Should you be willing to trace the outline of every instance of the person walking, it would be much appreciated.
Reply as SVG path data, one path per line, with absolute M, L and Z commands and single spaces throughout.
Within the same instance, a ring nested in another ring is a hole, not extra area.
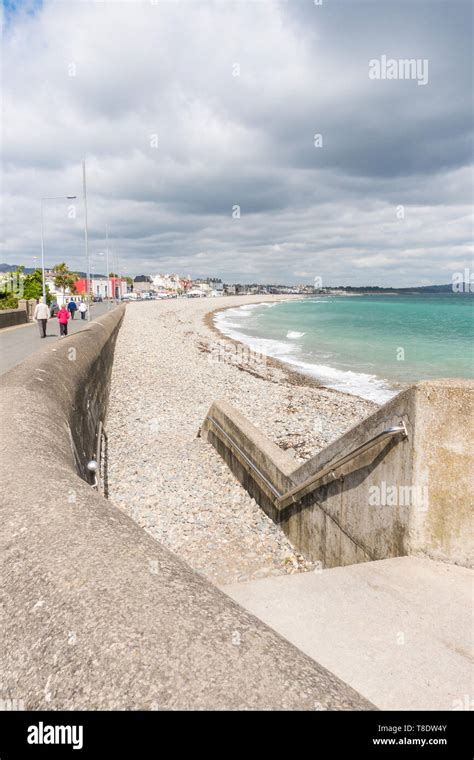
M 75 302 L 71 299 L 68 304 L 67 308 L 70 314 L 72 320 L 74 320 L 76 309 L 77 311 L 77 306 Z
M 79 306 L 79 311 L 81 315 L 81 319 L 84 320 L 86 315 L 87 310 L 87 306 L 85 302 L 83 301 L 82 301 Z
M 63 304 L 58 312 L 57 317 L 59 322 L 60 330 L 60 337 L 65 337 L 68 333 L 68 321 L 70 317 L 69 311 L 64 304 Z
M 33 318 L 37 321 L 39 328 L 40 338 L 46 338 L 46 330 L 48 319 L 50 315 L 49 308 L 45 302 L 42 296 L 39 301 L 35 307 Z

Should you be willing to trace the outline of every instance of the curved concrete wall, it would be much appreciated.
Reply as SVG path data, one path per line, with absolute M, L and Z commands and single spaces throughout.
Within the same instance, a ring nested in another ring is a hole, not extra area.
M 139 526 L 91 488 L 83 478 L 85 461 L 93 454 L 98 420 L 104 417 L 114 345 L 124 310 L 120 307 L 83 330 L 57 343 L 52 351 L 33 356 L 1 378 L 3 433 L 0 452 L 3 478 L 1 528 L 1 587 L 3 606 L 0 697 L 18 701 L 30 709 L 374 709 L 370 703 L 240 607 L 151 538 Z

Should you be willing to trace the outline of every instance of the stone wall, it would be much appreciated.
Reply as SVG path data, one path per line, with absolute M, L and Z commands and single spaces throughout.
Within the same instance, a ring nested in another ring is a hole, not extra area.
M 0 584 L 3 606 L 0 697 L 22 701 L 26 709 L 374 709 L 370 703 L 240 607 L 144 532 L 141 527 L 90 487 L 84 467 L 87 460 L 94 454 L 98 421 L 106 416 L 107 394 L 114 347 L 124 310 L 121 306 L 80 332 L 71 335 L 46 352 L 34 355 L 0 378 L 1 417 L 4 425 L 0 442 L 0 458 L 2 477 L 0 535 L 1 572 Z
M 0 310 L 0 329 L 13 326 L 27 323 L 28 319 L 26 309 L 20 308 L 15 309 L 4 309 Z

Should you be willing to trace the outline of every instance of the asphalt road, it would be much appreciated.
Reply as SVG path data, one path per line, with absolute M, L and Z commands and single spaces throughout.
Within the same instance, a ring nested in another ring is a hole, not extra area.
M 52 344 L 59 340 L 59 322 L 55 317 L 48 320 L 47 333 L 47 339 L 41 339 L 38 326 L 36 322 L 0 330 L 0 374 L 4 373 L 35 352 L 41 352 L 51 348 Z M 68 327 L 68 335 L 87 328 L 88 324 L 87 320 L 81 320 L 80 315 L 76 312 L 75 320 L 69 320 Z M 91 310 L 91 320 L 95 319 L 108 311 L 108 305 L 104 303 L 93 303 Z

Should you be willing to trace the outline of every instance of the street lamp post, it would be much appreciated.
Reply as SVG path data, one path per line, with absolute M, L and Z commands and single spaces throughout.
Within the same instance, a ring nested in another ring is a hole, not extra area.
M 121 279 L 119 273 L 119 259 L 118 254 L 116 248 L 113 248 L 112 257 L 112 269 L 116 276 L 114 279 L 114 301 L 115 299 L 115 289 L 117 289 L 119 293 L 118 301 L 120 299 L 120 295 L 121 291 L 120 282 Z M 117 281 L 120 283 L 117 285 Z
M 84 228 L 85 250 L 87 270 L 86 275 L 86 299 L 88 308 L 87 311 L 87 320 L 90 321 L 90 293 L 89 289 L 90 277 L 90 264 L 88 244 L 88 232 L 87 209 L 87 199 L 86 176 L 86 164 L 85 159 L 82 161 L 83 179 L 83 189 L 84 211 Z
M 110 258 L 111 260 L 110 265 L 113 275 L 119 274 L 116 266 L 116 254 L 114 248 L 112 244 L 110 252 Z M 114 276 L 110 278 L 111 284 L 111 293 L 112 301 L 115 302 L 115 291 L 117 278 Z M 108 236 L 107 238 L 107 255 L 108 253 Z
M 51 200 L 71 200 L 76 199 L 77 196 L 73 195 L 69 195 L 67 196 L 43 197 L 41 199 L 41 255 L 42 277 L 42 288 L 44 303 L 46 303 L 46 292 L 45 275 L 44 252 L 44 201 Z
M 105 255 L 104 251 L 98 251 L 98 256 L 101 257 L 99 267 L 97 268 L 102 269 L 103 266 L 105 266 L 104 261 L 104 255 Z M 104 299 L 107 299 L 108 288 L 107 283 L 108 281 L 106 276 L 106 281 Z M 95 268 L 93 265 L 92 268 L 93 272 L 95 272 Z M 98 290 L 99 292 L 100 290 L 100 284 Z M 98 294 L 101 295 L 100 291 Z M 93 273 L 93 277 L 94 279 L 94 275 Z
M 106 258 L 107 280 L 107 309 L 110 310 L 110 281 L 109 258 L 108 235 L 108 225 L 106 225 Z

